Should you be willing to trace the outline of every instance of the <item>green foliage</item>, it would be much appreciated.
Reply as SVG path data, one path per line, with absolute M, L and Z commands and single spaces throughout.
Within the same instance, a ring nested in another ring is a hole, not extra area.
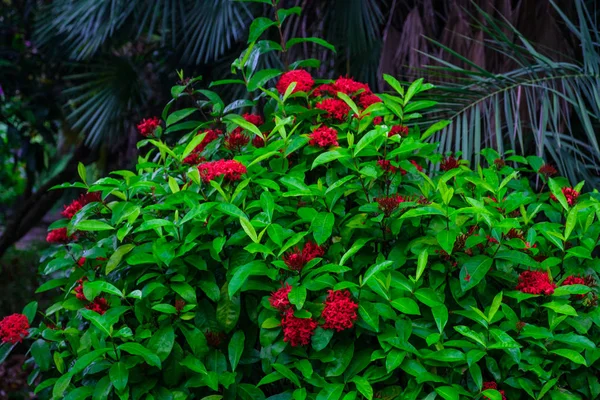
M 196 89 L 196 79 L 172 89 L 173 97 L 190 96 L 211 121 L 201 124 L 192 120 L 194 110 L 165 108 L 162 119 L 167 124 L 137 144 L 143 151 L 134 171 L 118 171 L 93 183 L 81 170 L 82 186 L 102 197 L 84 206 L 69 220 L 57 221 L 51 229 L 64 228 L 75 239 L 50 251 L 41 267 L 51 278 L 39 291 L 61 288 L 61 297 L 44 312 L 41 324 L 31 330 L 34 376 L 43 376 L 35 391 L 43 398 L 203 399 L 427 399 L 493 398 L 521 398 L 584 399 L 599 397 L 598 372 L 600 315 L 597 308 L 597 289 L 590 286 L 600 270 L 594 252 L 600 233 L 600 197 L 596 192 L 579 196 L 566 189 L 565 180 L 538 173 L 543 161 L 535 157 L 502 157 L 493 150 L 483 150 L 481 166 L 442 158 L 436 144 L 424 140 L 445 126 L 439 124 L 420 130 L 418 112 L 434 105 L 419 98 L 433 86 L 418 80 L 405 88 L 389 76 L 385 78 L 396 89 L 367 105 L 368 87 L 355 82 L 336 81 L 334 94 L 328 95 L 322 87 L 294 92 L 303 81 L 275 90 L 268 79 L 277 75 L 261 72 L 253 61 L 265 29 L 281 28 L 280 21 L 255 24 L 248 48 L 232 66 L 246 88 L 256 95 L 255 107 L 264 119 L 238 115 L 236 101 L 227 106 L 214 91 Z M 520 278 L 531 293 L 546 288 L 545 295 L 516 291 L 519 276 L 530 269 L 547 277 L 535 286 Z M 336 108 L 346 110 L 335 120 L 317 106 L 325 98 L 338 101 Z M 318 127 L 335 129 L 337 144 L 319 145 Z M 210 129 L 224 132 L 199 149 Z M 283 289 L 288 306 L 278 307 L 274 301 Z M 444 173 L 423 169 L 443 160 Z M 343 298 L 333 310 L 328 305 L 337 294 Z M 308 332 L 304 340 L 293 341 L 298 331 Z M 238 147 L 231 144 L 239 136 L 247 138 Z M 209 164 L 199 157 L 228 164 Z M 344 322 L 332 330 L 329 323 Z

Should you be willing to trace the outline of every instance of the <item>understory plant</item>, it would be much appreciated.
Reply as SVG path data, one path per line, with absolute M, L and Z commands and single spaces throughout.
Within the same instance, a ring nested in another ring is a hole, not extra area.
M 481 165 L 473 165 L 456 154 L 442 154 L 426 139 L 447 125 L 443 120 L 422 131 L 415 122 L 432 103 L 417 98 L 432 86 L 419 79 L 407 87 L 385 75 L 392 92 L 375 95 L 366 84 L 345 78 L 319 83 L 297 62 L 287 72 L 255 70 L 254 49 L 285 51 L 287 45 L 258 39 L 268 27 L 280 27 L 288 10 L 278 9 L 276 19 L 253 24 L 249 48 L 231 67 L 241 78 L 227 82 L 243 84 L 255 98 L 226 105 L 215 91 L 199 88 L 200 80 L 182 78 L 161 118 L 151 117 L 140 122 L 140 153 L 135 171 L 117 171 L 95 182 L 88 182 L 84 167 L 80 168 L 81 181 L 60 188 L 81 188 L 82 196 L 64 208 L 63 218 L 52 225 L 47 240 L 57 244 L 43 257 L 41 269 L 50 278 L 38 291 L 59 290 L 59 299 L 42 313 L 33 302 L 20 314 L 8 316 L 0 322 L 0 361 L 23 339 L 30 345 L 30 380 L 41 399 L 297 399 L 326 400 L 351 399 L 591 399 L 599 396 L 600 316 L 597 305 L 598 262 L 594 255 L 600 234 L 599 193 L 580 194 L 582 183 L 573 188 L 539 157 L 522 157 L 483 149 Z M 207 123 L 191 119 L 203 113 Z

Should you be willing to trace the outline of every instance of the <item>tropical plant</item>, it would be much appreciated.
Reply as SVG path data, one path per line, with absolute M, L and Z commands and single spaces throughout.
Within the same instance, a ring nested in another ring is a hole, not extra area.
M 506 398 L 565 399 L 598 397 L 600 316 L 597 305 L 598 262 L 592 257 L 600 235 L 600 194 L 580 194 L 582 183 L 573 188 L 539 157 L 503 156 L 490 149 L 481 151 L 486 163 L 471 170 L 463 160 L 438 154 L 438 144 L 426 141 L 447 125 L 447 120 L 420 130 L 418 112 L 434 105 L 419 98 L 434 87 L 420 79 L 405 87 L 390 75 L 384 77 L 395 93 L 375 95 L 367 85 L 344 77 L 318 85 L 306 70 L 276 71 L 255 69 L 255 49 L 265 49 L 260 37 L 269 29 L 282 29 L 286 9 L 279 10 L 279 19 L 252 24 L 249 46 L 232 67 L 254 99 L 225 103 L 215 91 L 197 88 L 200 80 L 181 77 L 161 118 L 145 118 L 137 127 L 144 137 L 135 172 L 122 170 L 91 183 L 82 165 L 79 182 L 59 186 L 87 191 L 63 210 L 64 218 L 53 224 L 47 240 L 60 244 L 46 253 L 41 270 L 51 278 L 38 291 L 60 289 L 60 298 L 43 313 L 35 329 L 36 303 L 0 321 L 0 360 L 22 339 L 31 340 L 32 377 L 43 376 L 35 392 L 49 398 L 294 399 L 329 399 Z M 423 169 L 427 163 L 441 163 L 441 173 Z M 190 119 L 203 112 L 211 119 L 203 124 Z M 252 106 L 255 113 L 238 114 L 231 111 Z

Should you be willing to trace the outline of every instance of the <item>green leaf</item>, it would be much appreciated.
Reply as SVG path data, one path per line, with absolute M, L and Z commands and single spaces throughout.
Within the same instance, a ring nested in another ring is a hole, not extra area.
M 342 257 L 340 261 L 340 266 L 343 266 L 346 261 L 355 254 L 370 241 L 374 239 L 372 238 L 359 238 L 353 243 L 351 247 Z
M 118 349 L 126 352 L 133 355 L 141 356 L 145 360 L 147 364 L 151 366 L 155 366 L 161 369 L 161 362 L 158 356 L 154 353 L 140 344 L 131 342 L 129 343 L 125 343 L 118 346 Z
M 356 145 L 353 153 L 355 157 L 363 150 L 368 146 L 374 141 L 381 137 L 385 134 L 385 129 L 375 129 L 366 133 L 359 141 Z
M 85 165 L 83 163 L 79 162 L 78 165 L 78 172 L 79 176 L 84 184 L 87 185 L 87 174 Z
M 554 296 L 577 295 L 589 293 L 593 289 L 587 286 L 579 284 L 571 285 L 560 286 L 555 289 L 552 295 Z
M 462 266 L 459 277 L 462 290 L 466 291 L 476 286 L 486 275 L 493 263 L 493 259 L 484 255 L 480 255 L 469 258 Z
M 501 292 L 497 294 L 494 298 L 489 310 L 487 319 L 491 322 L 500 307 L 501 303 L 502 304 L 503 293 L 501 290 Z
M 297 285 L 298 286 L 294 286 L 288 295 L 288 298 L 291 304 L 295 306 L 300 310 L 303 306 L 307 296 L 307 291 L 305 287 Z
M 405 314 L 414 315 L 421 315 L 418 305 L 413 299 L 406 297 L 401 297 L 389 303 L 395 308 L 401 312 Z
M 74 227 L 75 229 L 81 231 L 103 231 L 112 230 L 115 228 L 105 222 L 97 220 L 84 220 L 77 223 Z
M 558 350 L 554 350 L 550 351 L 550 353 L 558 355 L 562 357 L 566 358 L 572 362 L 582 365 L 587 365 L 585 359 L 581 354 L 576 351 L 568 349 L 556 349 Z
M 365 273 L 362 280 L 361 287 L 365 285 L 370 279 L 378 273 L 386 269 L 392 265 L 394 261 L 387 260 L 369 267 Z
M 319 166 L 330 162 L 339 159 L 346 159 L 350 158 L 349 154 L 345 151 L 337 150 L 339 149 L 335 149 L 322 153 L 316 157 L 312 165 L 311 170 Z
M 121 291 L 113 285 L 107 282 L 98 280 L 98 281 L 85 282 L 83 285 L 83 292 L 86 298 L 90 301 L 92 301 L 102 292 L 119 296 L 120 297 L 124 297 Z
M 173 328 L 171 325 L 165 325 L 155 332 L 154 332 L 147 345 L 147 347 L 149 350 L 157 355 L 161 362 L 164 362 L 171 353 L 174 345 L 175 340 L 175 336 Z
M 311 339 L 312 346 L 316 351 L 320 351 L 326 348 L 330 341 L 333 336 L 333 330 L 326 330 L 320 327 L 317 327 Z
M 349 96 L 342 92 L 337 92 L 337 96 L 345 102 L 350 108 L 354 113 L 355 115 L 359 116 L 360 114 L 358 108 L 355 103 Z
M 386 74 L 382 74 L 384 79 L 396 92 L 402 96 L 404 96 L 404 90 L 401 85 L 399 81 L 394 77 L 390 75 Z
M 456 389 L 451 386 L 443 386 L 435 388 L 436 393 L 438 393 L 443 399 L 448 400 L 459 400 L 460 398 L 459 393 Z
M 317 395 L 316 400 L 337 400 L 341 397 L 344 388 L 344 384 L 326 384 Z
M 237 293 L 246 282 L 248 278 L 252 275 L 263 274 L 265 270 L 265 263 L 262 261 L 256 260 L 236 268 L 234 273 L 229 282 L 228 287 L 228 296 L 231 298 Z
M 235 371 L 238 364 L 241 358 L 244 348 L 245 335 L 243 331 L 236 331 L 232 336 L 231 340 L 230 340 L 228 348 L 229 360 L 232 367 L 232 371 L 236 372 Z
M 559 314 L 563 314 L 577 317 L 578 315 L 575 309 L 571 305 L 564 303 L 562 303 L 555 301 L 552 302 L 543 304 L 542 306 L 550 309 L 554 311 Z
M 128 380 L 129 374 L 126 364 L 122 362 L 115 362 L 111 367 L 109 371 L 109 376 L 111 381 L 113 385 L 118 391 L 122 391 L 126 388 Z
M 445 251 L 449 254 L 451 254 L 456 240 L 458 236 L 458 232 L 453 230 L 441 230 L 437 235 L 437 239 L 440 246 Z
M 325 213 L 321 212 L 315 216 L 311 223 L 311 229 L 313 233 L 313 236 L 317 244 L 321 245 L 327 241 L 332 234 L 333 230 L 333 226 L 335 222 L 335 216 L 331 213 Z
M 179 363 L 183 366 L 184 366 L 192 371 L 205 375 L 208 373 L 204 364 L 197 358 L 191 355 L 188 355 L 184 360 Z
M 370 326 L 377 332 L 379 331 L 379 315 L 376 310 L 374 306 L 370 303 L 363 301 L 359 303 L 359 309 L 358 309 L 360 317 Z
M 281 364 L 272 364 L 272 367 L 283 376 L 287 379 L 294 383 L 297 387 L 301 387 L 300 381 L 299 380 L 297 376 L 292 370 L 285 366 Z
M 389 351 L 386 357 L 386 370 L 388 373 L 394 370 L 401 365 L 406 356 L 406 352 L 394 348 Z
M 126 244 L 117 248 L 115 252 L 111 256 L 108 261 L 105 268 L 105 274 L 109 275 L 108 274 L 117 268 L 123 257 L 125 255 L 135 248 L 135 245 L 131 244 Z
M 35 301 L 29 303 L 24 307 L 23 312 L 23 316 L 24 314 L 27 318 L 30 325 L 33 324 L 34 319 L 37 311 L 38 305 L 39 304 Z
M 173 305 L 169 304 L 159 304 L 152 306 L 152 310 L 167 314 L 173 314 L 171 315 L 177 314 L 177 310 Z
M 548 184 L 548 185 L 552 193 L 557 199 L 565 211 L 569 211 L 569 206 L 564 194 L 562 193 L 562 189 L 560 185 L 553 179 L 549 177 Z
M 52 393 L 53 397 L 57 399 L 63 398 L 64 391 L 67 389 L 71 382 L 72 376 L 70 372 L 59 377 L 55 383 Z
M 256 232 L 253 226 L 249 220 L 243 217 L 240 217 L 239 220 L 242 227 L 245 232 L 250 238 L 254 243 L 259 243 L 259 240 Z
M 449 120 L 442 120 L 437 122 L 432 125 L 422 134 L 421 139 L 421 140 L 425 140 L 437 132 L 443 129 L 451 123 L 451 121 Z
M 170 126 L 187 117 L 193 113 L 198 110 L 195 108 L 184 108 L 186 109 L 179 110 L 174 112 L 169 115 L 166 121 L 166 127 Z
M 251 78 L 248 83 L 248 91 L 254 91 L 259 87 L 263 87 L 268 81 L 280 75 L 281 71 L 277 69 L 267 69 L 261 70 L 256 72 Z
M 95 384 L 95 388 L 92 396 L 92 400 L 104 400 L 109 398 L 110 391 L 111 391 L 113 386 L 111 380 L 110 376 L 106 375 Z
M 335 53 L 336 51 L 334 46 L 328 42 L 322 39 L 314 37 L 307 37 L 303 38 L 293 38 L 287 41 L 286 46 L 288 49 L 294 45 L 301 43 L 310 42 L 315 43 L 328 49 Z
M 192 286 L 187 283 L 183 282 L 172 282 L 171 287 L 185 302 L 193 304 L 197 303 L 196 291 Z
M 49 344 L 42 339 L 39 339 L 31 345 L 30 351 L 36 363 L 39 367 L 41 371 L 47 371 L 50 367 L 50 365 L 52 358 Z
M 420 278 L 424 272 L 427 264 L 428 258 L 428 251 L 427 249 L 423 249 L 419 254 L 417 262 L 417 269 L 415 278 L 415 282 L 418 282 Z
M 228 293 L 228 287 L 227 283 L 222 287 L 220 299 L 217 305 L 216 316 L 217 320 L 227 333 L 233 329 L 237 323 L 240 313 L 240 300 L 239 296 L 234 296 L 230 297 Z
M 440 333 L 440 334 L 444 332 L 443 331 L 448 321 L 448 317 L 449 315 L 448 310 L 446 306 L 442 304 L 438 305 L 440 306 L 433 307 L 431 308 L 433 316 L 437 326 Z
M 84 355 L 79 357 L 73 366 L 69 371 L 69 374 L 75 375 L 81 372 L 100 357 L 108 352 L 114 350 L 111 348 L 104 348 L 102 349 L 94 350 Z
M 228 120 L 241 127 L 244 129 L 249 131 L 264 139 L 264 136 L 257 127 L 253 124 L 247 121 L 241 116 L 237 114 L 229 114 L 224 117 L 224 120 Z
M 249 29 L 249 33 L 248 42 L 249 44 L 258 40 L 264 31 L 273 26 L 277 25 L 277 22 L 265 17 L 259 17 L 254 19 L 251 24 Z
M 354 376 L 351 381 L 355 383 L 357 389 L 366 399 L 371 400 L 373 399 L 373 395 L 374 393 L 373 389 L 371 385 L 366 378 L 358 376 Z

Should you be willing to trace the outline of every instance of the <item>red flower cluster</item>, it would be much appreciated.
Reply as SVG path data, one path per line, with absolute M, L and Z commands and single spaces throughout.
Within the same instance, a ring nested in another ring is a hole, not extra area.
M 225 180 L 230 181 L 236 181 L 240 179 L 242 174 L 246 174 L 247 170 L 245 166 L 239 162 L 234 160 L 220 160 L 208 162 L 199 165 L 198 168 L 201 177 L 204 182 L 208 182 L 223 174 Z
M 498 390 L 498 389 L 498 386 L 496 382 L 492 381 L 490 382 L 484 382 L 483 385 L 483 390 L 487 390 L 491 389 L 496 390 L 500 391 L 499 392 L 502 396 L 502 400 L 506 400 L 505 391 L 503 390 Z M 484 396 L 484 399 L 489 400 L 490 400 L 488 397 Z
M 309 146 L 316 146 L 324 148 L 330 146 L 338 146 L 337 136 L 337 132 L 335 129 L 325 126 L 321 126 L 313 131 L 310 137 Z
M 288 87 L 292 82 L 296 82 L 296 85 L 292 93 L 301 92 L 309 92 L 314 84 L 314 81 L 311 75 L 307 71 L 299 69 L 301 70 L 293 70 L 282 74 L 276 86 L 276 88 L 280 94 L 284 95 Z
M 364 110 L 368 107 L 373 104 L 382 102 L 382 100 L 377 96 L 371 93 L 366 93 L 366 92 L 360 95 L 358 103 Z
M 257 126 L 264 124 L 264 120 L 262 116 L 256 114 L 252 114 L 246 113 L 241 116 L 247 121 Z M 239 127 L 235 129 L 242 129 Z
M 240 152 L 243 147 L 248 144 L 250 140 L 248 136 L 241 131 L 238 131 L 239 128 L 237 128 L 229 134 L 225 139 L 224 144 L 227 149 L 233 152 Z
M 440 165 L 440 169 L 443 171 L 448 171 L 460 167 L 460 163 L 459 160 L 452 156 L 449 156 L 442 161 Z
M 554 166 L 547 164 L 543 164 L 537 172 L 543 175 L 547 177 L 546 178 L 556 175 L 558 172 Z
M 217 348 L 221 343 L 224 338 L 225 335 L 221 332 L 216 332 L 208 330 L 204 332 L 205 336 L 208 344 L 213 347 Z
M 83 267 L 86 261 L 86 258 L 84 257 L 80 257 L 77 263 L 77 264 L 79 267 Z
M 563 282 L 561 286 L 573 285 L 576 284 L 585 285 L 586 283 L 584 279 L 578 276 L 576 276 L 570 275 L 572 276 L 568 276 Z
M 350 78 L 339 77 L 333 84 L 334 93 L 329 93 L 335 96 L 337 92 L 341 92 L 346 94 L 350 96 L 356 94 L 358 91 L 363 90 L 362 94 L 366 93 L 370 93 L 371 91 L 367 84 L 358 82 Z
M 572 188 L 570 187 L 565 187 L 561 189 L 569 205 L 572 206 L 574 205 L 580 193 Z M 555 194 L 550 194 L 550 198 L 557 203 L 558 199 L 553 195 Z
M 0 339 L 2 343 L 8 343 L 15 344 L 21 342 L 24 336 L 27 336 L 29 327 L 29 323 L 27 317 L 22 314 L 13 314 L 3 318 L 0 322 Z
M 423 167 L 420 165 L 414 160 L 410 160 L 411 164 L 413 164 L 419 172 L 423 172 Z
M 339 99 L 329 98 L 331 99 L 326 99 L 316 104 L 316 108 L 327 112 L 323 115 L 327 118 L 333 119 L 339 121 L 343 121 L 346 117 L 351 108 L 343 101 Z
M 377 117 L 375 117 L 372 122 L 374 126 L 375 125 L 379 125 L 383 123 L 383 118 L 379 116 Z
M 284 337 L 284 342 L 289 342 L 292 347 L 304 346 L 309 344 L 312 336 L 317 326 L 317 322 L 311 318 L 295 318 L 293 309 L 289 308 L 285 312 L 281 321 L 281 325 L 283 329 Z
M 67 236 L 67 227 L 55 229 L 49 232 L 46 238 L 47 242 L 50 243 L 62 244 L 66 244 L 77 239 L 75 234 L 71 235 L 72 236 Z
M 357 314 L 358 304 L 351 299 L 349 291 L 330 290 L 327 298 L 325 302 L 325 306 L 322 315 L 323 319 L 325 320 L 324 329 L 334 329 L 338 332 L 352 328 L 357 318 Z
M 383 171 L 392 173 L 396 173 L 398 170 L 398 168 L 390 164 L 392 163 L 388 160 L 385 160 L 381 159 L 377 161 L 377 163 Z
M 256 135 L 252 140 L 252 142 L 253 146 L 257 148 L 261 148 L 265 146 L 265 143 L 264 139 L 259 136 Z
M 528 270 L 521 273 L 518 279 L 518 284 L 515 289 L 525 293 L 538 295 L 540 294 L 549 295 L 553 294 L 556 287 L 556 285 L 550 281 L 550 279 L 547 273 L 543 271 L 536 271 Z
M 101 315 L 103 315 L 110 307 L 106 299 L 105 299 L 101 297 L 96 297 L 93 302 L 89 303 L 85 308 L 89 310 L 93 311 Z
M 494 165 L 499 169 L 505 166 L 506 164 L 506 163 L 502 158 L 498 158 L 494 160 Z
M 186 302 L 185 301 L 181 299 L 177 299 L 175 302 L 175 308 L 178 313 L 182 311 L 186 304 Z
M 315 258 L 322 257 L 325 253 L 324 248 L 320 246 L 313 242 L 309 241 L 305 245 L 302 251 L 301 251 L 296 247 L 290 252 L 284 255 L 283 259 L 285 263 L 291 270 L 296 271 L 301 271 L 307 263 Z
M 83 283 L 88 280 L 85 278 L 86 277 L 82 278 L 77 281 L 78 285 L 74 289 L 77 300 L 78 299 L 82 301 L 86 301 L 87 300 L 83 292 Z
M 74 215 L 86 205 L 93 202 L 97 202 L 101 201 L 101 194 L 98 192 L 93 192 L 91 193 L 82 194 L 79 198 L 72 201 L 68 206 L 64 206 L 64 210 L 60 213 L 65 217 L 71 219 Z
M 291 306 L 290 304 L 288 296 L 293 287 L 288 284 L 286 284 L 276 291 L 272 293 L 271 298 L 270 296 L 269 301 L 272 307 L 280 311 L 284 311 Z
M 210 143 L 217 139 L 217 138 L 224 133 L 218 129 L 202 131 L 205 135 L 200 144 L 195 147 L 191 154 L 186 157 L 182 162 L 186 164 L 195 165 L 205 160 L 204 158 L 199 155 L 207 146 Z
M 137 128 L 140 134 L 146 137 L 153 135 L 153 134 L 156 129 L 160 124 L 160 121 L 158 117 L 152 117 L 147 119 L 143 119 L 137 126 Z
M 399 135 L 402 137 L 407 137 L 409 132 L 409 130 L 408 126 L 400 125 L 394 125 L 388 133 L 388 137 L 393 137 L 391 136 Z
M 403 196 L 399 195 L 390 196 L 378 198 L 374 199 L 379 205 L 380 209 L 384 212 L 385 216 L 390 216 L 395 209 L 403 202 L 408 201 Z

